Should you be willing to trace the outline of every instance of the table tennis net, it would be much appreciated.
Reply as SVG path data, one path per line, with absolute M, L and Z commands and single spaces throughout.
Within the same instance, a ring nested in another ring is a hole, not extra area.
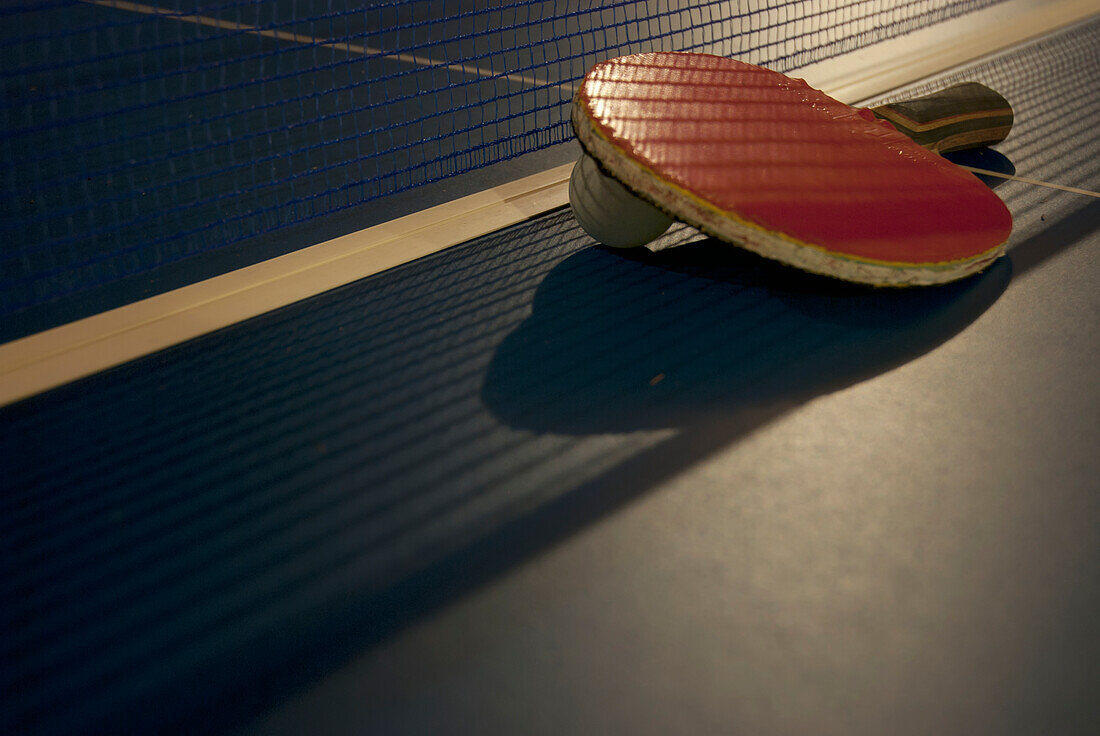
M 707 51 L 785 70 L 838 55 L 996 4 L 999 0 L 679 2 L 648 0 L 599 3 L 528 0 L 487 4 L 453 0 L 218 2 L 88 0 L 7 4 L 0 9 L 0 141 L 4 158 L 0 232 L 0 315 L 45 305 L 190 258 L 248 244 L 251 239 L 569 140 L 568 107 L 574 86 L 592 64 L 611 56 L 650 50 Z

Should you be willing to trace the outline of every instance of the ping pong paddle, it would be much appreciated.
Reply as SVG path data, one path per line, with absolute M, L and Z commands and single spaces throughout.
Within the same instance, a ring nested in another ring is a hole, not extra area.
M 615 58 L 594 66 L 573 98 L 572 125 L 585 152 L 570 178 L 570 202 L 580 224 L 597 240 L 616 247 L 645 245 L 677 218 L 712 236 L 801 269 L 859 283 L 900 286 L 948 282 L 982 270 L 1001 255 L 1012 226 L 1011 215 L 1001 200 L 974 176 L 935 153 L 998 142 L 1006 136 L 1012 121 L 1011 107 L 996 93 L 978 84 L 961 85 L 941 94 L 869 110 L 855 109 L 783 74 L 727 58 L 697 53 L 649 53 Z

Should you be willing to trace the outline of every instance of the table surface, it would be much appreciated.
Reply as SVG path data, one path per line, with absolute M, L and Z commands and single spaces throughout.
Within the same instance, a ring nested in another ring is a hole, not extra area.
M 19 696 L 8 725 L 46 731 L 187 728 L 248 733 L 859 733 L 1092 733 L 1100 713 L 1095 697 L 1100 646 L 1100 390 L 1099 204 L 1095 198 L 1009 181 L 995 187 L 1016 217 L 1008 255 L 981 276 L 934 290 L 866 290 L 797 274 L 683 232 L 675 248 L 626 254 L 596 248 L 561 210 L 1 410 L 0 454 L 12 460 L 3 536 L 9 682 Z M 1100 23 L 1094 21 L 924 84 L 938 87 L 964 77 L 996 86 L 1014 104 L 1017 126 L 999 150 L 1018 174 L 1093 190 L 1100 188 L 1099 75 Z

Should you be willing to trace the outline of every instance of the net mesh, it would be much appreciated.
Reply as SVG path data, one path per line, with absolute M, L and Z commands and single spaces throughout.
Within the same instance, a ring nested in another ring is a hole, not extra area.
M 300 223 L 570 139 L 567 109 L 574 85 L 592 64 L 610 56 L 656 49 L 706 51 L 786 70 L 853 50 L 991 5 L 1002 0 L 880 0 L 693 2 L 650 0 L 601 3 L 527 0 L 486 4 L 462 0 L 215 2 L 89 0 L 8 4 L 0 9 L 0 143 L 5 161 L 0 224 L 0 315 L 39 306 Z

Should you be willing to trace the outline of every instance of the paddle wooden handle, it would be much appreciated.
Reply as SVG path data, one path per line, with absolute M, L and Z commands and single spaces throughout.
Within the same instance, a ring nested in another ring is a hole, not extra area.
M 991 145 L 1006 139 L 1013 122 L 1012 107 L 1000 94 L 979 83 L 968 82 L 922 97 L 871 108 L 871 112 L 893 124 L 898 130 L 923 146 L 939 153 Z

